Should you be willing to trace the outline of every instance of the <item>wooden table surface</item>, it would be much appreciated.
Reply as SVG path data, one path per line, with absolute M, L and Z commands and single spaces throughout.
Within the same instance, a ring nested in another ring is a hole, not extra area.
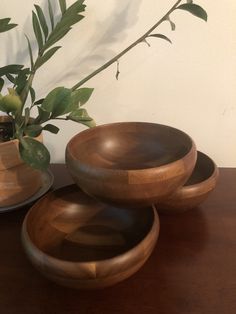
M 222 168 L 220 172 L 220 178 L 217 188 L 200 208 L 178 215 L 160 217 L 161 225 L 160 237 L 155 250 L 150 258 L 139 272 L 127 280 L 113 287 L 98 291 L 80 291 L 60 287 L 44 278 L 33 268 L 23 252 L 20 239 L 21 224 L 28 209 L 20 210 L 0 215 L 0 314 L 58 314 L 62 313 L 71 314 L 182 314 L 236 314 L 236 169 Z M 53 165 L 52 169 L 55 176 L 55 188 L 71 182 L 64 165 Z

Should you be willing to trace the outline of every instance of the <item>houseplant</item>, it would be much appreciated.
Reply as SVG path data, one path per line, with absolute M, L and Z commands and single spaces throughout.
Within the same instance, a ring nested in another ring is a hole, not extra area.
M 116 56 L 101 66 L 72 87 L 68 88 L 64 87 L 57 87 L 51 91 L 42 99 L 37 100 L 33 86 L 33 80 L 36 73 L 61 47 L 56 44 L 71 30 L 71 28 L 85 17 L 82 14 L 85 10 L 84 0 L 77 0 L 71 6 L 67 6 L 66 0 L 58 0 L 58 5 L 61 13 L 58 21 L 56 22 L 55 15 L 50 0 L 48 0 L 48 8 L 49 22 L 46 17 L 46 14 L 39 5 L 35 5 L 35 9 L 32 13 L 32 22 L 35 38 L 36 38 L 38 51 L 36 57 L 33 52 L 30 39 L 26 36 L 26 42 L 28 46 L 30 66 L 15 64 L 6 65 L 0 68 L 0 93 L 8 80 L 12 84 L 7 93 L 0 94 L 0 111 L 5 112 L 8 116 L 7 127 L 5 121 L 1 128 L 1 141 L 0 146 L 5 144 L 5 142 L 13 141 L 18 148 L 20 158 L 24 163 L 37 170 L 46 170 L 50 162 L 50 153 L 42 142 L 37 139 L 43 130 L 57 134 L 59 129 L 49 121 L 58 119 L 69 120 L 84 124 L 89 127 L 94 127 L 95 123 L 83 106 L 89 99 L 93 91 L 93 88 L 82 87 L 87 81 L 105 69 L 113 63 L 117 63 L 117 70 L 116 77 L 118 80 L 119 74 L 119 59 L 130 50 L 138 44 L 142 42 L 147 42 L 148 37 L 153 37 L 166 40 L 172 42 L 163 34 L 155 33 L 156 28 L 162 23 L 166 21 L 170 23 L 171 29 L 175 30 L 175 25 L 171 18 L 171 14 L 176 10 L 185 10 L 206 21 L 207 15 L 203 8 L 189 0 L 185 1 L 179 0 L 171 7 L 165 15 L 138 39 Z M 8 31 L 17 25 L 10 23 L 10 18 L 4 18 L 0 20 L 0 32 Z M 37 108 L 37 116 L 32 116 L 33 108 Z M 11 126 L 9 129 L 9 122 Z

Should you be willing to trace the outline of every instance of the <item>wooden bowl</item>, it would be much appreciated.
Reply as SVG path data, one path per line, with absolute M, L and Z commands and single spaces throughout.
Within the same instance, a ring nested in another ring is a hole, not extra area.
M 180 130 L 167 126 L 153 123 L 131 122 L 123 122 L 104 125 L 83 131 L 72 138 L 68 144 L 66 150 L 66 162 L 69 170 L 74 180 L 81 189 L 90 195 L 105 202 L 121 206 L 128 206 L 143 207 L 151 205 L 172 192 L 185 183 L 193 170 L 196 160 L 196 150 L 195 145 L 190 137 Z
M 165 200 L 157 204 L 158 212 L 165 213 L 171 213 L 182 212 L 187 210 L 198 206 L 205 200 L 215 187 L 218 179 L 219 173 L 218 169 L 213 160 L 203 153 L 198 151 L 197 154 L 197 161 L 193 172 L 189 179 L 184 186 L 180 188 L 173 194 Z
M 135 210 L 124 208 L 116 208 L 96 201 L 84 193 L 75 185 L 71 185 L 48 194 L 34 205 L 28 213 L 23 223 L 22 236 L 23 245 L 27 255 L 36 268 L 49 279 L 59 284 L 73 288 L 88 289 L 97 289 L 113 285 L 127 278 L 133 274 L 143 265 L 150 255 L 156 243 L 159 232 L 159 220 L 156 211 L 150 207 L 145 209 Z

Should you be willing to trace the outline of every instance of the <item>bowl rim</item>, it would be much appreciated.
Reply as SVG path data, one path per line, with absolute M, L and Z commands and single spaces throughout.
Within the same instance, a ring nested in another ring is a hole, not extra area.
M 95 263 L 97 268 L 108 262 L 113 261 L 119 262 L 121 260 L 128 254 L 132 254 L 133 251 L 136 251 L 143 246 L 143 243 L 150 237 L 154 234 L 156 238 L 154 246 L 157 241 L 159 236 L 160 226 L 160 222 L 159 217 L 154 205 L 149 207 L 152 211 L 153 217 L 150 228 L 143 238 L 134 246 L 130 249 L 126 251 L 111 258 L 104 259 L 100 260 L 93 260 L 84 262 L 70 261 L 65 260 L 56 258 L 46 253 L 39 249 L 36 245 L 31 239 L 28 232 L 27 228 L 27 224 L 29 215 L 33 212 L 35 207 L 41 202 L 43 203 L 44 199 L 51 196 L 57 191 L 64 188 L 75 185 L 75 184 L 64 186 L 60 188 L 53 191 L 49 192 L 36 202 L 30 209 L 27 213 L 24 219 L 21 230 L 21 241 L 26 252 L 28 257 L 28 249 L 25 244 L 26 241 L 28 246 L 30 246 L 30 250 L 34 250 L 38 256 L 46 257 L 48 261 L 52 264 L 63 265 L 63 267 L 68 267 L 76 265 L 80 266 L 84 266 Z
M 73 163 L 79 160 L 80 166 L 81 164 L 85 170 L 88 167 L 90 170 L 92 168 L 97 171 L 101 171 L 103 173 L 108 173 L 133 174 L 145 172 L 145 173 L 149 172 L 151 173 L 155 170 L 162 170 L 171 166 L 175 167 L 176 163 L 177 164 L 190 155 L 195 151 L 196 153 L 196 146 L 191 136 L 190 136 L 185 132 L 177 128 L 168 125 L 157 123 L 152 122 L 134 121 L 126 121 L 124 122 L 115 122 L 103 124 L 89 129 L 86 129 L 74 135 L 69 141 L 66 146 L 65 157 L 66 155 L 66 163 L 68 166 L 68 159 L 71 159 Z M 70 148 L 70 146 L 76 138 L 84 134 L 92 132 L 96 129 L 102 129 L 108 127 L 112 125 L 124 125 L 133 124 L 146 125 L 144 124 L 153 125 L 157 125 L 171 129 L 177 131 L 187 138 L 191 145 L 189 149 L 186 154 L 179 158 L 168 163 L 163 164 L 159 166 L 153 167 L 144 168 L 136 169 L 116 169 L 101 167 L 94 165 L 91 167 L 89 164 L 77 159 Z
M 212 180 L 217 181 L 219 176 L 219 170 L 216 164 L 212 158 L 211 158 L 206 154 L 200 151 L 197 151 L 197 157 L 198 155 L 198 154 L 202 156 L 209 161 L 210 161 L 213 167 L 213 170 L 210 176 L 209 175 L 206 179 L 196 183 L 192 184 L 184 185 L 181 187 L 180 186 L 180 190 L 185 191 L 186 191 L 193 188 L 201 188 L 204 183 L 204 186 L 207 182 L 211 182 Z

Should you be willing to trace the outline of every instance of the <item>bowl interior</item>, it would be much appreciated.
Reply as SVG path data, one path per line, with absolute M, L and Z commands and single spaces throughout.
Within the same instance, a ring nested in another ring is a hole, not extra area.
M 45 253 L 58 259 L 65 261 L 81 262 L 96 261 L 108 259 L 124 253 L 137 245 L 149 232 L 154 222 L 154 214 L 152 208 L 134 210 L 123 208 L 116 208 L 96 201 L 85 194 L 74 185 L 71 185 L 50 193 L 33 206 L 27 217 L 26 226 L 29 237 L 32 243 L 39 249 Z
M 185 182 L 185 186 L 197 184 L 202 182 L 206 180 L 212 176 L 215 170 L 215 166 L 216 167 L 213 161 L 206 155 L 201 152 L 198 151 L 197 154 L 197 159 L 194 170 L 193 171 L 190 177 L 186 183 Z
M 129 170 L 143 169 L 156 167 L 173 162 L 185 156 L 190 150 L 192 146 L 192 142 L 189 136 L 183 132 L 177 129 L 163 125 L 151 123 L 133 122 L 126 122 L 122 123 L 115 123 L 101 126 L 81 132 L 73 138 L 68 144 L 67 149 L 74 159 L 89 165 L 101 168 Z

